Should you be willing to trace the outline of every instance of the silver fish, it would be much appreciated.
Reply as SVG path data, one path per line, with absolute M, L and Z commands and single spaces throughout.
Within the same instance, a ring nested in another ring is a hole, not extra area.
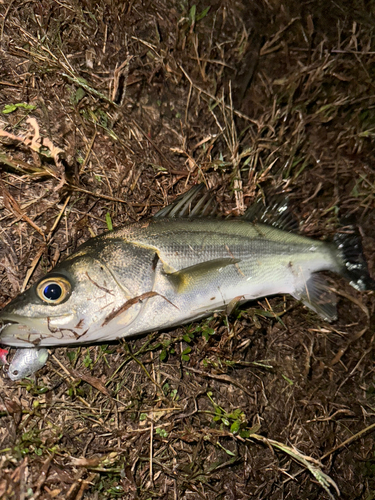
M 151 219 L 122 227 L 89 240 L 30 288 L 12 301 L 0 312 L 0 343 L 17 347 L 59 346 L 109 341 L 146 332 L 165 329 L 207 316 L 216 311 L 222 311 L 234 300 L 243 302 L 275 294 L 290 294 L 329 321 L 336 318 L 336 299 L 326 282 L 317 272 L 327 270 L 344 275 L 357 290 L 375 289 L 375 282 L 370 278 L 358 238 L 351 229 L 337 235 L 334 242 L 328 243 L 311 239 L 289 231 L 291 225 L 287 208 L 279 202 L 266 209 L 261 203 L 254 204 L 242 218 L 228 219 L 210 217 L 212 206 L 207 194 L 202 195 L 203 187 L 197 186 L 158 213 Z
M 48 357 L 48 350 L 45 348 L 37 348 L 28 348 L 18 349 L 14 355 L 9 367 L 7 374 L 9 378 L 15 381 L 26 377 L 31 375 L 35 372 L 43 367 L 47 361 Z

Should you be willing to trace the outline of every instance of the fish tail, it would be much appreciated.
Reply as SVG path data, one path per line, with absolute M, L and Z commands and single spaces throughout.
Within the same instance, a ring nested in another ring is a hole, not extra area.
M 360 234 L 357 227 L 351 225 L 346 225 L 335 235 L 334 242 L 337 250 L 341 268 L 340 272 L 350 283 L 353 287 L 359 290 L 375 290 L 375 280 L 371 278 L 366 260 L 364 254 Z

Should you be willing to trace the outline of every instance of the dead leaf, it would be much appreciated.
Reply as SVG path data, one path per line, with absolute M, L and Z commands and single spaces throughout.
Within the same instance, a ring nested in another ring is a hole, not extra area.
M 80 372 L 71 368 L 69 370 L 74 377 L 77 378 L 81 379 L 86 382 L 93 387 L 103 394 L 108 397 L 111 397 L 111 395 L 107 388 L 102 382 L 101 380 L 96 377 L 91 376 Z
M 21 413 L 22 409 L 20 405 L 16 402 L 7 398 L 3 398 L 2 402 L 0 404 L 0 411 L 2 412 L 6 412 L 11 415 L 19 413 Z
M 42 145 L 39 126 L 36 119 L 31 117 L 30 117 L 25 121 L 34 129 L 34 133 L 28 137 L 25 137 L 23 142 L 36 152 L 40 152 L 40 149 Z
M 71 457 L 71 461 L 72 465 L 79 467 L 96 467 L 101 464 L 102 460 L 103 462 L 103 457 L 99 457 L 85 458 L 86 457 L 79 458 Z

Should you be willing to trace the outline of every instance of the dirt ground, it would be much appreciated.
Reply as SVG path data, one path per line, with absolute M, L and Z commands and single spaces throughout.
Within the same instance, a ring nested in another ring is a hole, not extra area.
M 256 197 L 273 190 L 287 192 L 305 234 L 319 239 L 332 238 L 343 215 L 358 224 L 370 270 L 375 278 L 375 169 L 373 155 L 375 131 L 375 3 L 371 1 L 215 0 L 210 2 L 118 0 L 0 0 L 0 281 L 0 306 L 5 304 L 90 237 L 116 226 L 148 217 L 199 181 L 215 189 L 222 213 L 239 216 Z M 32 378 L 13 383 L 4 373 L 0 378 L 0 499 L 267 499 L 271 500 L 336 498 L 370 500 L 375 498 L 374 292 L 359 293 L 337 275 L 331 279 L 339 298 L 339 320 L 330 325 L 288 296 L 262 299 L 227 317 L 217 315 L 189 326 L 108 345 L 51 349 L 48 364 Z

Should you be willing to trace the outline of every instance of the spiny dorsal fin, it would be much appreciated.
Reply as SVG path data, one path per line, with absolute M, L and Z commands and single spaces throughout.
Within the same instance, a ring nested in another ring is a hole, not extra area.
M 165 207 L 156 213 L 153 217 L 158 219 L 163 218 L 178 218 L 187 217 L 191 218 L 196 217 L 210 217 L 216 215 L 217 211 L 217 204 L 210 191 L 207 191 L 204 184 L 198 184 L 183 194 L 177 197 L 173 203 Z
M 265 204 L 262 198 L 257 199 L 246 211 L 243 217 L 247 220 L 254 223 L 261 223 L 269 225 L 276 228 L 288 231 L 297 232 L 299 228 L 298 222 L 293 215 L 289 206 L 289 199 L 283 195 L 272 195 Z

